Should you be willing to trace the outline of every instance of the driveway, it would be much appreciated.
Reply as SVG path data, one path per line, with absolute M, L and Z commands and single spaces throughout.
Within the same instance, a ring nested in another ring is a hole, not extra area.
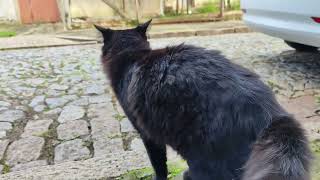
M 101 69 L 99 59 L 101 45 L 83 45 L 78 46 L 4 51 L 0 51 L 0 170 L 6 174 L 0 175 L 0 179 L 61 179 L 116 178 L 132 170 L 150 166 L 140 138 L 124 115 L 115 98 Z M 281 40 L 258 33 L 249 33 L 198 37 L 154 39 L 150 41 L 154 48 L 177 44 L 183 42 L 207 48 L 220 50 L 223 54 L 234 62 L 242 65 L 254 71 L 261 76 L 262 80 L 272 88 L 282 105 L 299 119 L 306 128 L 311 140 L 320 138 L 320 107 L 316 100 L 320 94 L 320 54 L 297 53 L 287 46 Z M 170 161 L 179 162 L 179 158 L 174 152 L 170 151 Z

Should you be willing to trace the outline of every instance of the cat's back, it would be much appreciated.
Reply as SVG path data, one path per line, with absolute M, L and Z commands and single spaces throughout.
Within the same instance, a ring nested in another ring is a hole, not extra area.
M 178 83 L 189 83 L 193 81 L 198 84 L 215 84 L 222 87 L 226 86 L 227 84 L 231 86 L 236 85 L 240 87 L 249 85 L 246 83 L 259 83 L 259 77 L 254 73 L 242 67 L 231 62 L 220 53 L 220 51 L 212 50 L 208 50 L 203 48 L 181 44 L 181 45 L 169 47 L 162 49 L 153 51 L 149 57 L 148 64 L 145 69 L 151 76 L 156 76 L 160 77 L 162 85 L 167 80 L 172 81 L 172 77 Z
M 166 48 L 154 54 L 145 72 L 144 77 L 149 77 L 144 79 L 146 87 L 153 87 L 156 91 L 152 94 L 151 98 L 157 95 L 168 100 L 172 97 L 176 103 L 181 97 L 181 103 L 186 102 L 189 98 L 189 103 L 192 102 L 202 104 L 203 108 L 212 106 L 215 107 L 219 106 L 230 109 L 230 104 L 242 106 L 248 106 L 248 104 L 255 106 L 260 106 L 267 111 L 273 111 L 269 113 L 276 113 L 273 109 L 279 109 L 278 104 L 274 98 L 273 94 L 270 88 L 263 83 L 256 74 L 241 66 L 233 63 L 223 56 L 219 51 L 211 50 L 193 46 L 181 44 L 181 45 Z

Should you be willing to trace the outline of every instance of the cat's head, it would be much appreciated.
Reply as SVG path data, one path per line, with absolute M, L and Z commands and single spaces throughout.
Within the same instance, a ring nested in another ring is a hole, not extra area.
M 102 55 L 104 56 L 110 53 L 115 54 L 125 50 L 131 49 L 138 48 L 142 46 L 149 46 L 149 44 L 147 40 L 147 31 L 152 19 L 147 22 L 143 24 L 138 25 L 137 27 L 131 29 L 121 30 L 114 30 L 107 28 L 105 28 L 101 26 L 95 25 L 96 29 L 101 32 L 103 38 L 103 42 L 104 44 L 102 50 Z

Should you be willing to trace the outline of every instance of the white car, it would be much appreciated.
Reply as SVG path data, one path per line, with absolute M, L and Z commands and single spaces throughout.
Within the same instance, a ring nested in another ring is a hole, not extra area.
M 248 26 L 256 30 L 275 37 L 282 38 L 290 46 L 294 48 L 298 51 L 317 51 L 320 46 L 320 0 L 241 0 L 241 7 L 244 13 L 243 19 Z

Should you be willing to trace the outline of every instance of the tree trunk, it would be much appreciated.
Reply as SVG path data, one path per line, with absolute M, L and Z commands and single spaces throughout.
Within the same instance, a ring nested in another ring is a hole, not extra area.
M 192 14 L 192 9 L 191 11 L 192 4 L 192 0 L 187 0 L 187 14 Z
M 179 0 L 176 0 L 176 14 L 179 14 Z
M 139 15 L 139 1 L 137 0 L 135 0 L 135 4 L 136 18 L 136 19 L 139 24 L 139 18 L 140 20 Z
M 122 0 L 122 10 L 124 13 L 126 8 L 125 5 L 125 0 Z
M 64 30 L 72 29 L 72 26 L 71 21 L 72 23 L 71 17 L 72 19 L 71 14 L 70 8 L 71 4 L 71 1 L 69 0 L 59 0 L 58 2 L 59 4 L 61 16 L 62 21 L 64 26 Z
M 231 10 L 231 0 L 227 0 L 227 6 L 228 10 Z
M 184 14 L 184 1 L 186 0 L 182 0 L 181 9 L 181 14 Z
M 102 2 L 104 2 L 106 4 L 116 12 L 122 19 L 126 20 L 130 20 L 131 18 L 129 17 L 117 7 L 114 3 L 110 2 L 110 0 L 102 0 Z
M 160 0 L 160 15 L 163 16 L 164 15 L 165 1 L 166 0 Z
M 220 17 L 224 17 L 224 4 L 225 4 L 224 0 L 220 0 Z

